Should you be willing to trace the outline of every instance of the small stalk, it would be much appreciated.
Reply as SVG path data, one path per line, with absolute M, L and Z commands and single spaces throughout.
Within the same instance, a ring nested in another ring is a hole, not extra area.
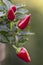
M 20 48 L 18 48 L 14 45 L 11 46 L 17 51 L 15 52 L 19 52 Z
M 10 25 L 10 31 L 12 31 L 12 28 L 13 24 L 11 20 Z
M 14 45 L 13 46 L 12 44 L 13 48 L 15 48 L 15 50 L 19 49 Z

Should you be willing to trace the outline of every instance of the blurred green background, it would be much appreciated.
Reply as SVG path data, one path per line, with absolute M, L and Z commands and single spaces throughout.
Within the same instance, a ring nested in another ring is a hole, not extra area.
M 10 0 L 15 4 L 26 4 L 26 9 L 27 7 L 29 11 L 32 15 L 31 20 L 31 27 L 30 31 L 35 33 L 35 35 L 30 37 L 30 38 L 29 42 L 25 45 L 23 46 L 27 48 L 30 54 L 31 58 L 31 62 L 30 63 L 26 63 L 16 57 L 16 55 L 13 49 L 11 48 L 7 51 L 11 51 L 8 53 L 8 57 L 6 61 L 5 65 L 18 65 L 16 64 L 21 65 L 43 65 L 43 0 Z

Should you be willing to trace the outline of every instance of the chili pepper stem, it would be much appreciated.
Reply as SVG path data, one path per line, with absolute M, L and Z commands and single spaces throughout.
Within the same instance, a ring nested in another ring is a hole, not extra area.
M 20 49 L 18 48 L 14 45 L 11 46 L 17 51 L 15 52 L 19 52 Z
M 12 48 L 18 49 L 15 45 L 11 45 L 14 47 Z
M 13 25 L 11 20 L 10 25 L 10 31 L 12 31 L 12 25 Z

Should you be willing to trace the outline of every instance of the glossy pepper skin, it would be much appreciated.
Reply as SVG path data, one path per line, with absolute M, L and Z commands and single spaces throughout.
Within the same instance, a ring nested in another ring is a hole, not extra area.
M 15 19 L 15 17 L 14 13 L 12 9 L 9 9 L 8 12 L 8 16 L 7 14 L 8 20 L 12 20 L 11 21 Z
M 31 61 L 28 51 L 23 47 L 21 47 L 19 51 L 18 53 L 17 51 L 17 55 L 18 57 L 26 62 L 30 62 Z
M 27 17 L 25 17 L 21 20 L 18 22 L 18 28 L 22 29 L 21 30 L 25 29 L 30 22 L 31 14 L 27 15 L 25 16 Z
M 16 7 L 17 6 L 13 5 L 11 7 L 14 12 L 16 12 Z

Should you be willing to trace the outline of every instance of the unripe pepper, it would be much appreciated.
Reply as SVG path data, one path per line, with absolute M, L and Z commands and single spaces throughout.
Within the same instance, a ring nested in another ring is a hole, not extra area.
M 14 12 L 16 12 L 16 7 L 17 6 L 13 5 L 11 7 Z
M 31 61 L 28 51 L 23 47 L 19 48 L 19 51 L 17 53 L 17 55 L 18 57 L 26 62 L 30 62 Z
M 13 20 L 15 19 L 14 11 L 10 8 L 8 11 L 8 16 L 7 14 L 8 19 L 12 21 Z
M 18 28 L 23 29 L 21 30 L 25 29 L 30 22 L 31 14 L 27 15 L 25 16 L 27 17 L 25 17 L 21 20 L 18 22 Z

